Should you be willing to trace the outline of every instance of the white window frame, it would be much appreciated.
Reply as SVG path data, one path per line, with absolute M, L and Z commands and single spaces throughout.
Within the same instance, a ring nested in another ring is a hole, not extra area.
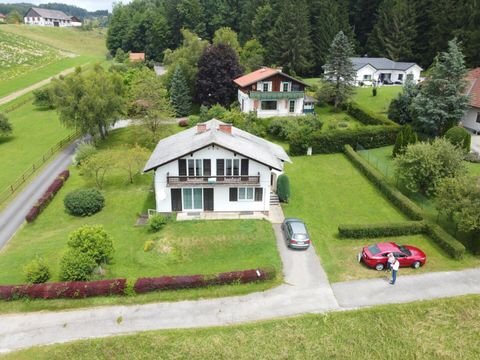
M 260 82 L 260 85 L 259 90 L 263 92 L 268 92 L 272 91 L 272 82 L 264 81 L 266 82 Z M 265 85 L 267 85 L 267 89 L 269 90 L 265 90 Z
M 363 81 L 371 81 L 372 79 L 372 75 L 370 74 L 364 74 L 363 77 Z
M 189 158 L 185 160 L 187 161 L 186 167 L 187 175 L 188 176 L 203 176 L 203 159 Z M 190 161 L 193 161 L 193 174 L 190 173 L 190 167 L 189 165 Z M 200 174 L 197 170 L 197 166 L 198 162 L 200 164 L 199 168 L 200 170 Z
M 247 202 L 254 201 L 255 197 L 255 189 L 252 187 L 239 187 L 238 190 L 237 200 L 241 202 Z
M 290 92 L 291 90 L 291 82 L 282 82 L 281 85 L 281 90 L 279 91 L 284 92 Z M 287 90 L 283 89 L 285 88 L 285 85 L 287 85 Z
M 404 74 L 403 73 L 399 73 L 397 77 L 398 81 L 403 81 L 403 76 Z

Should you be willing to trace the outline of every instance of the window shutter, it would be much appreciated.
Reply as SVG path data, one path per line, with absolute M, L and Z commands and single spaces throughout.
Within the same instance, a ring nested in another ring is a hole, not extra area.
M 249 161 L 249 159 L 241 159 L 241 175 L 248 175 Z
M 186 160 L 184 159 L 179 159 L 178 161 L 179 171 L 178 169 L 179 176 L 185 176 L 187 175 Z
M 229 200 L 230 202 L 234 202 L 238 201 L 238 188 L 230 188 L 229 191 Z
M 217 176 L 221 176 L 225 175 L 224 170 L 224 159 L 217 159 L 216 165 L 217 167 L 216 172 L 217 170 Z
M 255 188 L 255 196 L 254 200 L 257 201 L 263 201 L 263 188 Z
M 203 175 L 206 176 L 211 176 L 211 160 L 209 159 L 204 159 L 203 162 Z

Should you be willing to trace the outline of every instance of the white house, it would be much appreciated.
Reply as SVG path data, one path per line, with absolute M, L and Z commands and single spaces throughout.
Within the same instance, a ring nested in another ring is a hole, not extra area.
M 72 26 L 72 22 L 71 17 L 67 15 L 61 11 L 41 8 L 31 7 L 24 16 L 24 23 L 28 25 L 50 26 L 59 27 L 68 27 Z
M 258 117 L 285 116 L 291 116 L 304 115 L 305 88 L 307 84 L 284 73 L 279 69 L 274 69 L 266 67 L 262 68 L 250 73 L 235 79 L 234 82 L 238 87 L 238 99 L 241 111 L 246 113 L 255 111 Z
M 82 20 L 78 18 L 75 16 L 71 16 L 70 18 L 71 22 L 70 23 L 72 27 L 81 27 L 83 25 Z
M 356 57 L 351 58 L 356 74 L 355 85 L 392 84 L 403 84 L 408 79 L 418 83 L 420 80 L 420 74 L 423 69 L 415 63 L 409 62 L 397 62 L 384 58 Z
M 480 133 L 480 68 L 477 68 L 470 71 L 466 77 L 467 83 L 467 93 L 469 96 L 469 108 L 465 113 L 461 121 L 462 126 L 478 134 Z
M 156 202 L 156 211 L 161 213 L 178 212 L 202 212 L 206 211 L 233 212 L 251 211 L 260 212 L 268 212 L 270 207 L 270 192 L 275 189 L 277 176 L 283 172 L 284 161 L 291 162 L 282 147 L 215 119 L 206 122 L 161 140 L 156 147 L 145 167 L 144 172 L 153 171 Z

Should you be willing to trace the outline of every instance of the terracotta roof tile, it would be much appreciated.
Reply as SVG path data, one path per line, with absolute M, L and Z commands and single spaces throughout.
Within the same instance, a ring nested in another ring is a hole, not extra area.
M 467 89 L 467 93 L 470 97 L 470 106 L 478 108 L 480 108 L 480 67 L 474 69 L 469 72 L 466 78 L 468 82 Z
M 278 73 L 281 73 L 281 70 L 277 69 L 267 68 L 269 67 L 264 67 L 262 68 L 242 76 L 234 80 L 234 81 L 237 85 L 241 87 L 245 87 L 262 80 L 267 78 Z
M 144 61 L 145 59 L 145 53 L 130 53 L 129 56 L 130 61 Z

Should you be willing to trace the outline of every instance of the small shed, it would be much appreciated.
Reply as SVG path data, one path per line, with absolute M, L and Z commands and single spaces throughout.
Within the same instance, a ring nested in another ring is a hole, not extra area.
M 144 62 L 145 60 L 145 53 L 130 53 L 129 56 L 129 60 L 132 62 Z

